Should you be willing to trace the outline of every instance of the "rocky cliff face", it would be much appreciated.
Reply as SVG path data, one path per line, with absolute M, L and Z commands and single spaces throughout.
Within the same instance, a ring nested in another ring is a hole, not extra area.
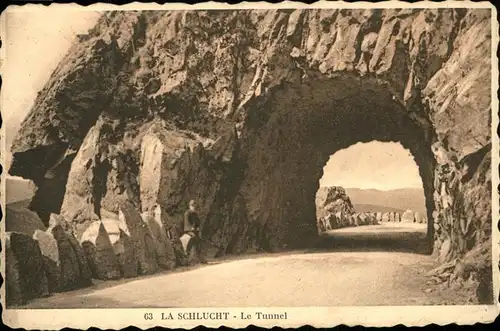
M 323 218 L 329 214 L 334 214 L 340 212 L 344 215 L 349 215 L 354 213 L 355 211 L 349 198 L 342 187 L 330 186 L 332 187 L 321 187 L 316 194 L 316 216 L 318 219 Z
M 34 180 L 39 189 L 31 205 L 46 221 L 50 212 L 61 213 L 77 223 L 106 208 L 113 212 L 119 201 L 128 200 L 141 209 L 158 203 L 172 222 L 177 222 L 190 197 L 200 199 L 205 236 L 218 243 L 226 254 L 241 251 L 254 244 L 269 251 L 307 243 L 307 238 L 316 235 L 314 198 L 323 167 L 331 153 L 357 142 L 378 141 L 398 141 L 412 152 L 419 167 L 425 191 L 430 243 L 449 260 L 462 257 L 478 245 L 490 245 L 491 219 L 490 191 L 491 107 L 491 11 L 486 9 L 446 9 L 356 10 L 282 10 L 107 12 L 87 35 L 79 37 L 38 96 L 13 145 L 14 160 L 9 173 Z

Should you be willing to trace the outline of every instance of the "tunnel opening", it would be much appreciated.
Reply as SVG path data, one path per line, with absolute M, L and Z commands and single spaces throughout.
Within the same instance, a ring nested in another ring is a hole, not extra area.
M 398 143 L 412 154 L 417 166 L 424 190 L 427 223 L 426 238 L 426 252 L 432 253 L 434 233 L 432 214 L 434 207 L 433 193 L 435 161 L 431 148 L 435 136 L 423 111 L 416 109 L 410 110 L 402 103 L 402 96 L 395 95 L 382 81 L 373 78 L 343 75 L 333 78 L 322 78 L 317 76 L 312 80 L 295 83 L 284 83 L 272 92 L 270 97 L 249 112 L 246 130 L 242 134 L 247 162 L 245 179 L 242 185 L 242 192 L 246 199 L 250 220 L 264 229 L 258 239 L 261 247 L 270 251 L 286 248 L 310 246 L 318 240 L 316 217 L 316 196 L 324 167 L 331 155 L 354 144 L 373 141 Z
M 427 229 L 427 214 L 423 184 L 413 155 L 398 142 L 388 142 L 373 141 L 365 143 L 356 143 L 331 155 L 323 168 L 323 174 L 319 181 L 319 188 L 315 195 L 317 232 L 323 240 L 322 244 L 328 246 L 328 242 L 337 248 L 343 248 L 353 250 L 369 250 L 373 249 L 393 251 L 408 251 L 428 253 L 426 249 Z

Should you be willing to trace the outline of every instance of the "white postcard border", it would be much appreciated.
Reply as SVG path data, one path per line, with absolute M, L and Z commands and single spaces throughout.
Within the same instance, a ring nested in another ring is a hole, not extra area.
M 498 92 L 498 59 L 496 55 L 499 40 L 498 31 L 497 10 L 490 2 L 453 1 L 439 2 L 424 1 L 416 3 L 388 1 L 378 3 L 358 2 L 353 3 L 320 1 L 310 5 L 289 1 L 277 4 L 244 2 L 236 5 L 230 5 L 211 2 L 194 5 L 175 3 L 166 5 L 134 3 L 120 6 L 100 3 L 84 7 L 74 4 L 52 4 L 48 6 L 29 4 L 8 7 L 2 14 L 0 34 L 4 35 L 5 13 L 38 10 L 64 10 L 89 11 L 166 9 L 171 10 L 202 9 L 242 9 L 303 8 L 440 8 L 446 7 L 465 8 L 488 8 L 492 10 L 492 143 L 492 208 L 493 224 L 492 237 L 494 292 L 496 296 L 496 304 L 487 306 L 479 305 L 457 306 L 388 306 L 366 307 L 285 307 L 237 308 L 148 309 L 139 308 L 125 309 L 3 309 L 3 323 L 13 328 L 22 327 L 28 329 L 58 329 L 66 327 L 84 329 L 93 326 L 103 329 L 119 329 L 131 325 L 141 328 L 159 326 L 171 328 L 191 328 L 201 325 L 208 327 L 225 326 L 235 328 L 241 328 L 251 325 L 263 327 L 299 327 L 305 325 L 316 327 L 330 327 L 338 325 L 391 326 L 399 324 L 410 326 L 422 326 L 433 323 L 440 325 L 452 324 L 473 324 L 477 322 L 492 322 L 500 311 L 498 300 L 500 289 L 499 261 L 500 257 L 500 235 L 498 227 L 500 205 L 498 192 L 499 176 L 498 170 L 500 149 L 497 129 L 499 124 L 497 90 Z M 287 312 L 287 320 L 265 320 L 233 318 L 229 320 L 162 320 L 161 316 L 169 313 L 176 314 L 180 312 L 228 312 L 232 316 L 247 314 L 255 316 L 257 312 L 277 314 Z M 1 185 L 1 204 L 5 206 L 5 176 L 8 169 L 3 169 Z M 0 51 L 3 67 L 6 63 L 4 46 Z M 0 224 L 2 238 L 5 231 L 4 222 Z M 5 286 L 2 286 L 1 297 L 5 298 Z M 1 149 L 5 150 L 5 139 L 1 140 Z M 2 261 L 4 261 L 4 244 L 2 239 Z M 153 320 L 145 319 L 146 314 L 152 314 Z M 0 131 L 3 138 L 6 134 L 3 126 Z M 1 271 L 5 276 L 5 266 L 2 262 Z M 2 104 L 0 99 L 0 109 L 4 111 Z

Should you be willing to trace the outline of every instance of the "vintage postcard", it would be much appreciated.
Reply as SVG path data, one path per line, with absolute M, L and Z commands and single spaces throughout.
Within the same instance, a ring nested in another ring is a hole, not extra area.
M 13 328 L 39 329 L 86 328 L 117 329 L 132 325 L 145 329 L 156 326 L 190 329 L 197 326 L 242 328 L 251 325 L 266 327 L 331 327 L 342 324 L 372 326 L 491 323 L 499 314 L 499 179 L 498 100 L 498 26 L 496 8 L 488 2 L 376 3 L 318 2 L 312 5 L 291 2 L 195 5 L 169 4 L 10 6 L 1 14 L 2 214 L 2 321 Z

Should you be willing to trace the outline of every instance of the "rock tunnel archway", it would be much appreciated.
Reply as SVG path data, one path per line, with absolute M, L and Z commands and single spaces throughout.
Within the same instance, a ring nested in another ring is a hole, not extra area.
M 93 179 L 88 160 L 106 158 L 94 147 L 102 143 L 113 146 L 116 166 L 106 173 L 108 183 L 100 206 L 113 212 L 122 200 L 134 200 L 139 208 L 159 203 L 173 222 L 178 222 L 190 197 L 200 198 L 201 213 L 206 220 L 205 235 L 220 245 L 225 253 L 245 252 L 252 240 L 267 250 L 302 243 L 313 233 L 314 199 L 322 169 L 329 155 L 354 143 L 374 140 L 399 142 L 412 152 L 418 165 L 426 196 L 430 235 L 435 230 L 436 247 L 446 247 L 442 255 L 446 261 L 467 254 L 477 247 L 491 248 L 491 90 L 485 87 L 491 84 L 491 9 L 438 8 L 434 9 L 405 8 L 401 9 L 274 9 L 270 10 L 141 12 L 121 11 L 106 13 L 89 33 L 77 40 L 38 96 L 12 147 L 13 161 L 9 173 L 33 180 L 37 185 L 36 205 L 51 207 L 43 213 L 79 214 L 95 190 L 93 181 L 84 182 L 81 178 Z M 149 164 L 141 164 L 145 134 L 164 147 L 155 169 L 145 169 Z M 68 182 L 55 183 L 61 190 L 56 197 L 47 197 L 43 192 L 55 190 L 46 174 L 51 169 Z M 110 138 L 99 131 L 104 122 L 114 128 Z M 491 253 L 480 251 L 487 263 L 491 266 Z M 158 133 L 150 130 L 151 124 L 160 123 Z M 153 170 L 150 177 L 143 175 L 145 170 Z M 197 146 L 189 151 L 183 145 Z
M 412 153 L 418 166 L 425 192 L 428 222 L 428 240 L 430 253 L 434 241 L 433 210 L 434 174 L 435 162 L 431 147 L 434 134 L 428 127 L 414 121 L 415 116 L 396 100 L 385 85 L 374 79 L 348 76 L 333 78 L 318 78 L 298 84 L 285 84 L 276 90 L 263 106 L 249 113 L 248 124 L 241 137 L 245 146 L 245 135 L 257 137 L 248 142 L 247 168 L 241 192 L 248 202 L 247 206 L 250 219 L 266 228 L 260 244 L 269 250 L 303 245 L 316 235 L 315 196 L 324 167 L 330 155 L 355 143 L 376 140 L 384 142 L 399 142 Z

